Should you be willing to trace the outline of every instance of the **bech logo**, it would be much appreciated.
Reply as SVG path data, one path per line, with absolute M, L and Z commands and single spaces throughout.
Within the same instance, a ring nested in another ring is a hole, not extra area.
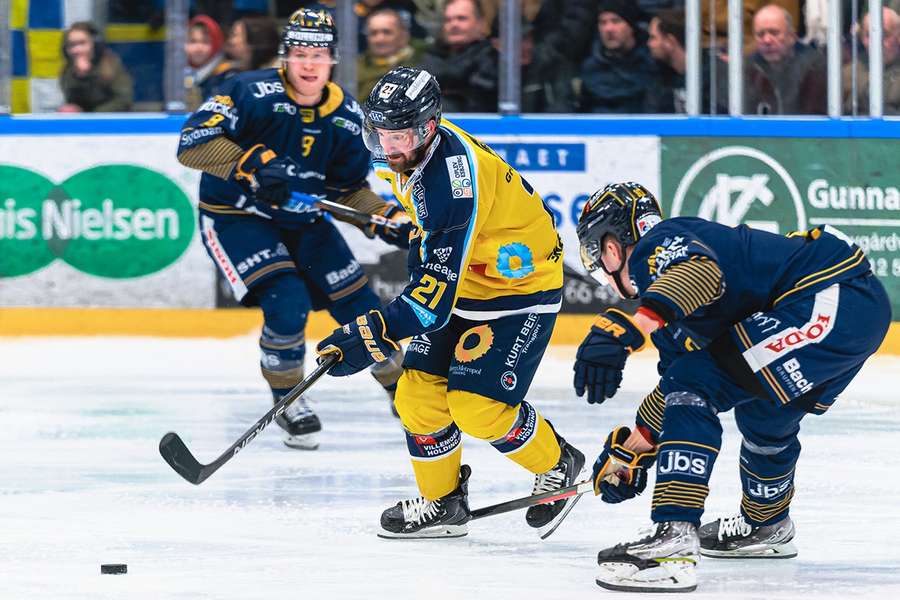
M 779 221 L 762 218 L 775 201 L 788 199 L 792 202 L 796 220 L 794 227 L 787 224 L 791 230 L 805 230 L 807 226 L 805 207 L 797 185 L 784 167 L 769 155 L 757 149 L 745 146 L 727 146 L 712 151 L 700 157 L 687 171 L 680 181 L 673 197 L 671 216 L 694 215 L 730 226 L 742 224 L 779 234 Z M 704 188 L 702 199 L 697 204 L 695 198 Z M 783 198 L 785 188 L 789 198 Z M 753 210 L 760 204 L 763 210 Z

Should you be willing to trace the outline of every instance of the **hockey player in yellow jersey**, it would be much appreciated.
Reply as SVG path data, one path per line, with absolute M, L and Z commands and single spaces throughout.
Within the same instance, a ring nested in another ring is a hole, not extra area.
M 487 146 L 441 117 L 439 83 L 428 72 L 399 66 L 385 75 L 374 88 L 364 106 L 364 140 L 372 152 L 376 174 L 390 182 L 396 196 L 417 225 L 409 255 L 410 285 L 381 311 L 372 310 L 335 331 L 318 345 L 319 354 L 338 353 L 342 359 L 329 372 L 339 376 L 354 373 L 390 355 L 400 340 L 411 336 L 395 398 L 421 497 L 400 502 L 382 513 L 380 535 L 384 537 L 456 537 L 466 534 L 468 521 L 467 482 L 471 469 L 461 463 L 461 431 L 487 442 L 534 475 L 534 494 L 573 485 L 584 465 L 584 455 L 565 441 L 524 397 L 548 342 L 562 301 L 562 246 L 550 211 L 528 183 Z M 525 519 L 545 537 L 559 525 L 578 497 L 530 508 Z

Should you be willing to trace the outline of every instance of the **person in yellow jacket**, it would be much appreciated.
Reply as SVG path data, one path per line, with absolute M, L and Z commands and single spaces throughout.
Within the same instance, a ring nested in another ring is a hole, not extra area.
M 409 253 L 410 284 L 382 310 L 372 310 L 335 331 L 318 345 L 319 355 L 338 354 L 341 360 L 328 371 L 334 376 L 350 375 L 388 357 L 402 339 L 412 336 L 395 397 L 421 497 L 399 502 L 381 514 L 382 537 L 457 537 L 466 534 L 470 514 L 467 501 L 468 466 L 461 464 L 461 432 L 489 441 L 497 450 L 535 475 L 533 494 L 573 485 L 584 464 L 584 455 L 565 441 L 525 398 L 551 334 L 562 301 L 562 246 L 552 214 L 528 182 L 483 143 L 441 117 L 440 86 L 429 72 L 400 66 L 387 73 L 374 88 L 364 106 L 364 140 L 371 151 L 376 174 L 389 181 L 395 194 L 417 226 Z M 545 537 L 552 533 L 576 502 L 572 498 L 530 508 L 525 519 Z

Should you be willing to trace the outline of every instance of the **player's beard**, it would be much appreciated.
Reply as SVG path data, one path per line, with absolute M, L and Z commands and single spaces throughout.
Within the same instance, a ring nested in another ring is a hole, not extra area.
M 413 170 L 422 162 L 429 143 L 425 143 L 409 153 L 400 153 L 386 156 L 388 164 L 392 171 L 399 173 L 404 173 Z

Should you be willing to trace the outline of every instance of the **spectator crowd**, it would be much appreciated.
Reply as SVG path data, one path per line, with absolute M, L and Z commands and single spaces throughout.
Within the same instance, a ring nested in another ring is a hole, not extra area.
M 650 114 L 686 112 L 686 66 L 684 0 L 514 0 L 521 3 L 521 112 L 545 113 Z M 499 12 L 505 0 L 361 0 L 354 4 L 359 18 L 356 95 L 363 100 L 381 76 L 396 65 L 417 66 L 434 74 L 442 88 L 445 112 L 497 112 L 499 68 Z M 827 71 L 825 57 L 825 30 L 827 3 L 823 0 L 744 0 L 744 113 L 764 115 L 827 114 Z M 335 2 L 278 1 L 262 3 L 262 11 L 236 10 L 238 2 L 195 2 L 185 47 L 188 66 L 185 78 L 187 109 L 194 109 L 226 79 L 239 71 L 278 66 L 279 21 L 301 5 L 334 11 Z M 132 81 L 126 65 L 105 45 L 95 25 L 81 21 L 66 29 L 62 51 L 66 62 L 58 80 L 65 100 L 58 110 L 70 112 L 128 111 L 132 104 Z M 727 0 L 701 0 L 701 113 L 728 113 Z M 854 18 L 847 7 L 844 18 L 842 86 L 844 114 L 868 114 L 868 78 L 869 22 L 866 13 Z M 884 115 L 900 115 L 900 0 L 885 0 L 883 12 Z

